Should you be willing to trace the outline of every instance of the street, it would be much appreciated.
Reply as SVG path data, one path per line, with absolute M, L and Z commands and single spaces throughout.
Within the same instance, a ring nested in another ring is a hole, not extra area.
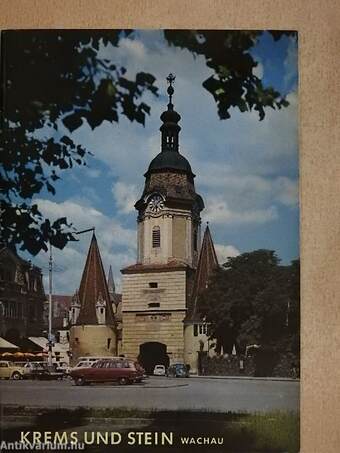
M 68 408 L 83 407 L 118 407 L 142 409 L 177 410 L 202 410 L 216 412 L 238 411 L 259 412 L 278 410 L 299 411 L 299 382 L 293 381 L 282 381 L 247 379 L 219 379 L 194 377 L 187 379 L 174 379 L 162 377 L 151 377 L 143 383 L 127 386 L 123 386 L 108 384 L 93 384 L 89 386 L 80 387 L 74 386 L 71 380 L 55 381 L 0 381 L 0 405 L 18 405 L 43 407 L 47 408 L 62 407 Z

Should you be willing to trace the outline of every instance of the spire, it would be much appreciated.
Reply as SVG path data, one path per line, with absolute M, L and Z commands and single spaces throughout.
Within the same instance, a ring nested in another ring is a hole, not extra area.
M 77 324 L 98 324 L 96 308 L 97 302 L 101 299 L 105 301 L 106 305 L 106 324 L 114 324 L 114 317 L 110 300 L 109 292 L 104 270 L 98 246 L 95 234 L 93 234 L 86 261 L 81 280 L 79 291 L 79 298 L 81 306 Z
M 192 316 L 194 317 L 199 313 L 197 302 L 199 296 L 207 287 L 210 279 L 213 273 L 219 266 L 214 246 L 209 227 L 207 223 L 203 239 L 198 263 L 195 275 L 191 300 Z
M 172 107 L 171 110 L 173 109 L 172 98 L 173 93 L 174 95 L 174 89 L 172 85 L 174 83 L 176 76 L 171 73 L 170 73 L 166 79 L 169 85 L 167 92 L 169 96 L 169 100 L 168 109 L 170 109 L 170 105 Z
M 167 151 L 174 151 L 178 152 L 179 148 L 179 140 L 178 138 L 181 127 L 177 123 L 180 121 L 181 117 L 174 109 L 174 106 L 172 102 L 172 98 L 174 93 L 174 89 L 173 85 L 175 80 L 175 77 L 171 72 L 166 79 L 169 85 L 167 92 L 169 96 L 169 102 L 167 106 L 168 107 L 166 111 L 162 113 L 161 117 L 160 117 L 163 123 L 160 128 L 162 141 L 162 152 Z
M 115 285 L 113 275 L 112 266 L 110 265 L 107 282 L 108 286 L 108 289 L 111 297 L 114 293 L 115 295 Z

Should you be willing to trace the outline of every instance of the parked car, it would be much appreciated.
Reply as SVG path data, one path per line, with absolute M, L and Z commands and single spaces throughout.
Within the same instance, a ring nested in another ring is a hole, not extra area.
M 45 363 L 41 362 L 28 362 L 23 366 L 24 372 L 24 378 L 27 379 L 47 379 L 48 377 L 48 371 Z
M 184 377 L 188 378 L 189 376 L 189 370 L 188 366 L 183 363 L 177 363 L 170 366 L 169 367 L 167 371 L 167 376 L 170 377 Z
M 95 362 L 93 361 L 88 361 L 80 360 L 80 362 L 79 360 L 75 366 L 70 368 L 69 373 L 70 374 L 72 370 L 75 370 L 79 368 L 88 368 L 92 366 Z
M 18 380 L 23 378 L 24 372 L 22 367 L 17 365 L 12 362 L 6 361 L 0 361 L 0 378 L 3 379 L 9 379 Z
M 166 374 L 166 369 L 164 365 L 156 365 L 154 368 L 153 374 L 157 376 L 165 376 Z
M 70 374 L 76 385 L 83 385 L 88 383 L 101 382 L 117 382 L 122 385 L 131 384 L 136 382 L 140 382 L 143 380 L 145 371 L 137 362 L 123 358 L 116 358 L 114 359 L 107 359 L 99 360 L 91 365 L 91 366 L 86 368 L 80 367 L 73 368 L 70 372 Z
M 27 379 L 51 380 L 56 379 L 62 379 L 64 375 L 64 371 L 58 371 L 55 363 L 51 366 L 53 367 L 49 367 L 46 362 L 28 362 L 23 366 L 24 374 L 24 378 Z

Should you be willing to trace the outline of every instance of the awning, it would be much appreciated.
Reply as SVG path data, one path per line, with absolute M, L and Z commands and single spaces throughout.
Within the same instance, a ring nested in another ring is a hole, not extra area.
M 13 344 L 1 337 L 0 338 L 0 349 L 14 350 L 18 350 L 19 348 L 19 347 Z
M 48 339 L 44 337 L 28 337 L 29 340 L 43 349 L 44 353 L 48 351 Z M 58 352 L 65 353 L 69 349 L 68 345 L 64 345 L 59 343 L 55 343 L 53 347 L 53 353 Z

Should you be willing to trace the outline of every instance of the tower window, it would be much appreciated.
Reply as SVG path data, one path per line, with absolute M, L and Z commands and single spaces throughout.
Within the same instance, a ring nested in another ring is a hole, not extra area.
M 158 288 L 158 283 L 156 282 L 150 282 L 149 284 L 149 288 Z
M 158 248 L 162 245 L 161 244 L 160 227 L 156 226 L 158 227 L 154 227 L 152 231 L 152 247 L 154 248 Z
M 160 307 L 160 303 L 156 302 L 152 302 L 148 304 L 148 307 L 151 308 L 158 308 Z

